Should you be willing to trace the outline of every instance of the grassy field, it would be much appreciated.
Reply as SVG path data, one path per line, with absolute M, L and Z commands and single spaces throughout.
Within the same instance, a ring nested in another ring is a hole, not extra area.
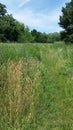
M 73 45 L 55 44 L 0 44 L 0 130 L 73 130 Z

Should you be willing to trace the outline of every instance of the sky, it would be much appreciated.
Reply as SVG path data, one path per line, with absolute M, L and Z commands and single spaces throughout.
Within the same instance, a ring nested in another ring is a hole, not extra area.
M 5 4 L 7 8 L 7 12 L 10 14 L 12 14 L 14 18 L 18 20 L 18 21 L 23 23 L 28 26 L 30 30 L 36 29 L 38 31 L 47 33 L 58 32 L 62 30 L 58 24 L 59 20 L 59 16 L 63 13 L 61 11 L 62 7 L 65 7 L 65 3 L 70 2 L 70 0 L 0 0 L 0 3 Z

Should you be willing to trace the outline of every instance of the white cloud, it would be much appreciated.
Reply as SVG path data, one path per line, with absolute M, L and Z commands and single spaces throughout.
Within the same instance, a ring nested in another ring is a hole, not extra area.
M 55 28 L 55 32 L 56 31 L 60 29 L 57 23 L 59 18 L 60 11 L 56 9 L 57 10 L 53 10 L 53 11 L 48 13 L 48 14 L 41 13 L 39 12 L 40 13 L 35 13 L 34 11 L 27 9 L 29 10 L 26 10 L 22 11 L 17 14 L 12 15 L 18 20 L 21 22 L 22 22 L 26 25 L 27 25 L 31 28 L 35 28 L 41 31 L 41 30 L 44 31 L 49 31 L 47 32 L 54 30 Z
M 8 13 L 13 14 L 13 17 L 17 19 L 19 21 L 24 23 L 24 24 L 29 26 L 31 30 L 32 29 L 34 28 L 37 29 L 39 31 L 40 31 L 44 32 L 42 31 L 49 32 L 57 31 L 61 30 L 61 29 L 58 24 L 59 19 L 59 15 L 61 15 L 61 8 L 66 5 L 64 4 L 69 1 L 71 0 L 64 0 L 66 1 L 59 6 L 61 7 L 51 9 L 52 10 L 48 11 L 49 5 L 47 5 L 45 9 L 43 7 L 43 11 L 41 8 L 40 11 L 35 9 L 35 7 L 35 5 L 33 9 L 32 5 L 31 7 L 29 3 L 29 8 L 27 4 L 25 8 L 22 8 L 24 5 L 31 1 L 31 3 L 31 6 L 34 2 L 32 2 L 33 1 L 31 0 L 14 0 L 16 1 L 12 0 L 8 1 L 2 0 L 0 0 L 8 6 Z M 42 0 L 40 0 L 38 1 L 42 4 L 44 2 L 41 3 Z M 35 4 L 36 6 L 36 0 L 34 0 L 35 2 Z M 30 8 L 32 9 L 27 9 Z M 47 0 L 49 1 L 51 0 Z
M 19 5 L 19 7 L 25 6 L 23 5 L 27 3 L 31 0 L 25 0 L 21 1 L 21 3 Z

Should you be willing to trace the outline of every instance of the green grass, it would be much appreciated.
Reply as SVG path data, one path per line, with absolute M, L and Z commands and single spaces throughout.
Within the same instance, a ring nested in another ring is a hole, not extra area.
M 69 45 L 54 43 L 56 44 L 0 44 L 0 130 L 73 130 L 73 45 Z

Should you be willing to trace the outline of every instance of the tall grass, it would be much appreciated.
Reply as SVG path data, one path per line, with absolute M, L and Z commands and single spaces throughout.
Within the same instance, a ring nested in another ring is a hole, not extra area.
M 69 45 L 67 46 L 63 44 L 39 44 L 41 45 L 35 44 L 31 44 L 33 45 L 27 44 L 23 45 L 15 44 L 9 45 L 11 44 L 0 44 L 0 129 L 3 130 L 73 130 L 73 56 L 73 45 Z

